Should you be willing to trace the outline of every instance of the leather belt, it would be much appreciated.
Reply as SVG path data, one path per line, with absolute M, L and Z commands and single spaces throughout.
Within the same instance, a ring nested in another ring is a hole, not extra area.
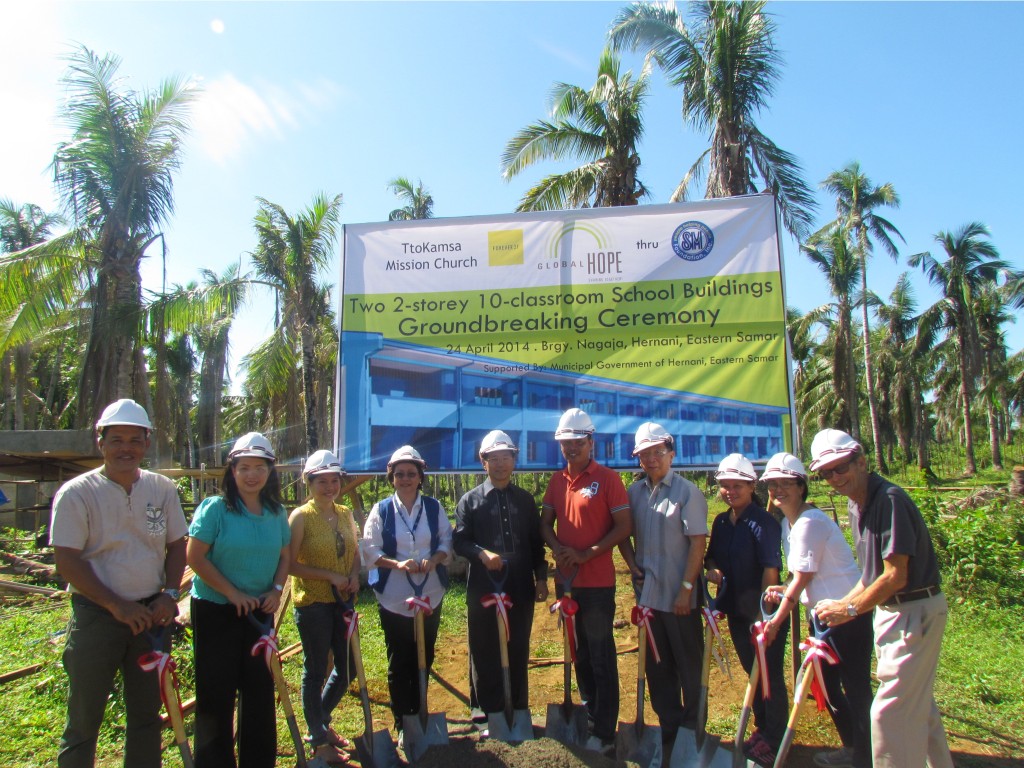
M 937 585 L 895 594 L 887 601 L 883 603 L 883 607 L 889 607 L 928 598 L 936 595 L 941 594 L 941 590 Z

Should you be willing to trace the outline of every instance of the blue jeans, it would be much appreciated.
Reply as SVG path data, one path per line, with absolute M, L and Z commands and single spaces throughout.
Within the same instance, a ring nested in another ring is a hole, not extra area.
M 572 595 L 580 607 L 576 617 L 577 639 L 577 658 L 575 670 L 578 689 L 592 721 L 594 735 L 604 741 L 614 740 L 616 731 L 619 709 L 619 683 L 616 651 L 612 629 L 615 614 L 614 587 L 588 587 L 574 589 Z
M 124 739 L 124 765 L 160 768 L 162 725 L 160 718 L 161 703 L 157 673 L 144 671 L 137 664 L 139 657 L 153 649 L 145 634 L 133 635 L 129 626 L 116 620 L 108 610 L 76 594 L 72 599 L 72 617 L 63 654 L 63 664 L 69 679 L 66 726 L 61 738 L 57 762 L 60 768 L 90 768 L 94 765 L 97 740 L 105 709 L 117 670 L 122 674 L 127 727 Z
M 330 722 L 332 713 L 349 687 L 353 665 L 351 650 L 345 639 L 345 625 L 342 608 L 336 603 L 314 603 L 309 605 L 294 608 L 294 617 L 303 648 L 304 657 L 301 693 L 304 717 L 309 730 L 311 745 L 315 747 L 327 742 L 327 728 Z M 333 668 L 325 685 L 329 650 L 334 655 Z

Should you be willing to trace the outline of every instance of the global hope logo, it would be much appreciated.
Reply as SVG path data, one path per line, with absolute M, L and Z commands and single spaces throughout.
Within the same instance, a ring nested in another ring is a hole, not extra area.
M 702 222 L 690 220 L 676 227 L 671 239 L 673 249 L 677 256 L 688 261 L 699 261 L 708 256 L 714 247 L 714 236 L 712 230 Z

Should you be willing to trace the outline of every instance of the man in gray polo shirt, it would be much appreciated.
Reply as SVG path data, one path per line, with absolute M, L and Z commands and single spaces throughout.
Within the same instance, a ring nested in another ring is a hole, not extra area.
M 648 654 L 647 677 L 652 705 L 659 718 L 664 741 L 671 742 L 680 727 L 696 730 L 703 649 L 703 637 L 696 585 L 705 553 L 708 507 L 703 495 L 695 485 L 671 470 L 675 455 L 673 438 L 662 426 L 650 422 L 642 425 L 636 433 L 634 454 L 647 476 L 631 484 L 628 490 L 636 545 L 628 539 L 619 547 L 640 592 L 638 603 L 654 610 L 651 631 L 661 658 L 660 663 Z
M 932 768 L 954 768 L 933 689 L 947 615 L 947 602 L 939 587 L 940 575 L 929 532 L 918 508 L 904 490 L 869 470 L 862 446 L 844 431 L 828 429 L 819 432 L 812 441 L 810 470 L 817 472 L 837 493 L 847 496 L 857 555 L 863 571 L 860 581 L 840 600 L 822 600 L 816 605 L 817 616 L 829 626 L 840 625 L 874 609 L 873 620 L 879 685 L 871 707 L 871 734 L 874 768 L 905 768 L 927 764 Z
M 122 675 L 127 725 L 124 744 L 124 765 L 133 768 L 158 768 L 161 764 L 161 704 L 158 675 L 139 668 L 137 659 L 152 648 L 143 632 L 169 625 L 177 612 L 178 589 L 184 569 L 186 525 L 175 485 L 170 479 L 139 468 L 150 442 L 151 423 L 145 410 L 132 400 L 119 400 L 106 408 L 97 423 L 98 443 L 104 465 L 65 483 L 54 497 L 51 530 L 57 570 L 69 583 L 73 611 L 62 661 L 69 678 L 67 722 L 61 739 L 57 761 L 59 768 L 84 768 L 94 765 L 98 733 L 117 670 Z

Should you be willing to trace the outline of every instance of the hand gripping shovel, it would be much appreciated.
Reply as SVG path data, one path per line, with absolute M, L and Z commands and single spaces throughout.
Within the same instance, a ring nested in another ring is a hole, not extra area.
M 490 570 L 486 571 L 494 591 L 480 599 L 483 606 L 495 608 L 504 695 L 504 711 L 500 713 L 488 713 L 488 737 L 508 742 L 521 742 L 533 739 L 533 728 L 531 713 L 525 709 L 513 710 L 508 651 L 509 625 L 508 609 L 512 607 L 512 601 L 504 591 L 509 572 L 508 561 L 504 559 L 496 579 Z
M 563 628 L 563 702 L 559 704 L 547 704 L 545 735 L 569 746 L 584 746 L 588 736 L 588 723 L 586 707 L 573 704 L 571 694 L 572 665 L 575 660 L 576 637 L 575 632 L 575 615 L 578 610 L 578 604 L 571 598 L 572 584 L 578 570 L 577 566 L 567 575 L 559 571 L 563 586 L 563 595 L 550 608 L 552 613 L 559 612 L 559 619 Z
M 178 692 L 178 686 L 175 663 L 169 652 L 162 651 L 165 627 L 161 627 L 154 632 L 147 631 L 146 633 L 153 650 L 137 659 L 140 668 L 146 671 L 157 671 L 161 698 L 168 715 L 184 768 L 194 768 L 193 757 L 184 728 L 183 713 Z
M 413 579 L 411 574 L 407 571 L 406 576 L 415 594 L 407 601 L 414 613 L 414 623 L 417 651 L 419 686 L 419 714 L 403 716 L 404 750 L 410 762 L 416 762 L 431 745 L 448 745 L 448 738 L 446 716 L 442 713 L 429 714 L 427 707 L 427 680 L 424 615 L 432 611 L 428 599 L 422 598 L 422 591 L 429 576 L 429 572 L 418 582 Z
M 301 768 L 307 768 L 305 748 L 292 706 L 287 686 L 282 671 L 278 651 L 276 631 L 273 626 L 273 615 L 269 616 L 265 622 L 261 622 L 255 615 L 253 610 L 247 614 L 249 620 L 262 634 L 252 648 L 251 655 L 256 656 L 262 654 L 274 681 L 280 701 L 285 713 L 288 726 L 296 751 L 297 765 Z
M 822 679 L 821 663 L 839 664 L 839 656 L 828 641 L 828 637 L 834 628 L 823 629 L 815 613 L 811 611 L 811 619 L 815 628 L 815 635 L 802 642 L 800 648 L 807 653 L 798 673 L 793 705 L 784 736 L 777 752 L 774 768 L 781 768 L 784 764 L 795 735 L 795 730 L 807 693 L 813 690 L 820 710 L 830 704 Z
M 650 623 L 653 613 L 652 609 L 637 604 L 633 609 L 631 619 L 634 625 L 638 626 L 638 656 L 636 720 L 632 723 L 622 722 L 618 724 L 616 739 L 616 760 L 633 762 L 644 768 L 660 768 L 663 758 L 662 732 L 660 727 L 645 725 L 644 720 L 645 692 L 645 678 L 647 647 L 649 645 L 656 660 L 660 660 L 656 645 L 650 633 Z
M 344 603 L 335 588 L 334 594 L 337 601 L 343 607 L 346 636 L 351 645 L 352 655 L 358 681 L 364 721 L 364 732 L 358 736 L 354 740 L 360 764 L 364 768 L 397 768 L 401 763 L 394 744 L 387 730 L 374 731 L 361 649 L 359 629 L 359 615 L 349 603 Z
M 696 732 L 683 728 L 678 729 L 669 760 L 669 768 L 690 768 L 694 766 L 707 766 L 724 763 L 727 768 L 729 761 L 725 754 L 718 752 L 720 738 L 706 733 L 709 685 L 710 664 L 713 653 L 723 672 L 732 679 L 718 621 L 724 617 L 717 607 L 725 591 L 726 583 L 724 575 L 716 596 L 712 598 L 707 580 L 701 579 L 704 596 L 704 606 L 702 610 L 705 621 L 704 648 L 702 661 L 701 686 L 697 709 Z
M 752 640 L 755 645 L 755 657 L 751 669 L 741 711 L 734 742 L 733 767 L 738 768 L 746 763 L 743 748 L 744 737 L 758 685 L 762 684 L 762 696 L 767 692 L 767 679 L 761 674 L 760 655 L 758 645 L 764 632 L 763 627 L 775 614 L 777 610 L 770 612 L 765 609 L 765 594 L 761 595 L 760 606 L 762 620 L 752 626 Z

